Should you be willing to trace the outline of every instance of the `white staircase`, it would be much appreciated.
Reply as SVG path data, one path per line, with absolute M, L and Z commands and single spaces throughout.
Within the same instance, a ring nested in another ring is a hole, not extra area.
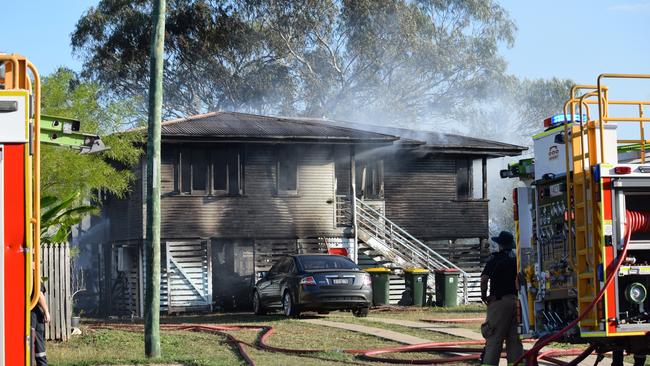
M 387 267 L 398 268 L 421 268 L 429 270 L 428 284 L 431 288 L 435 288 L 434 271 L 441 269 L 456 269 L 460 272 L 459 285 L 459 303 L 468 303 L 470 286 L 470 275 L 466 272 L 394 223 L 387 218 L 381 213 L 363 201 L 355 198 L 353 203 L 354 208 L 357 234 L 359 239 L 365 243 L 371 250 L 366 252 L 368 258 Z

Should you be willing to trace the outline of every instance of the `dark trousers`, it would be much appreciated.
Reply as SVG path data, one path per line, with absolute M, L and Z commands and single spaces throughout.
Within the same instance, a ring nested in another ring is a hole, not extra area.
M 612 362 L 611 366 L 623 366 L 624 357 L 624 353 L 622 350 L 618 350 L 613 352 Z M 640 354 L 634 354 L 634 366 L 644 366 L 645 364 L 646 359 L 646 355 Z
M 36 322 L 38 323 L 33 324 L 32 332 L 33 338 L 33 358 L 36 366 L 47 366 L 46 348 L 45 337 L 45 324 Z

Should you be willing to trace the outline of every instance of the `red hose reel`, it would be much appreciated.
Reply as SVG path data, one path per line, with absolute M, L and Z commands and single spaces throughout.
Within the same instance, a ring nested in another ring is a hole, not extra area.
M 650 211 L 636 211 L 626 210 L 625 235 L 626 237 L 630 230 L 632 234 L 639 233 L 650 233 Z

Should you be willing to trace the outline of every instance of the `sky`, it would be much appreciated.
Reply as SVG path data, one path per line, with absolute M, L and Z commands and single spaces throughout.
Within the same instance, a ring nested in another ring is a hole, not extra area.
M 518 26 L 514 48 L 501 50 L 508 63 L 508 71 L 516 76 L 530 78 L 548 78 L 555 77 L 571 79 L 579 84 L 594 84 L 598 75 L 602 73 L 650 73 L 650 1 L 576 0 L 553 0 L 537 1 L 503 0 L 499 3 L 507 10 Z M 650 99 L 650 81 L 644 85 L 626 84 L 638 95 L 639 99 Z
M 625 1 L 603 0 L 546 0 L 542 1 L 502 0 L 498 2 L 508 11 L 518 28 L 514 46 L 510 49 L 503 47 L 502 52 L 508 64 L 508 72 L 523 78 L 568 78 L 582 84 L 590 84 L 595 82 L 597 75 L 607 72 L 624 73 L 650 73 L 650 0 Z M 66 66 L 78 72 L 81 68 L 81 61 L 73 56 L 70 44 L 70 35 L 81 15 L 91 6 L 97 4 L 97 0 L 26 0 L 22 1 L 7 1 L 4 5 L 3 27 L 4 31 L 0 40 L 0 52 L 21 53 L 30 59 L 44 76 L 61 66 Z M 630 90 L 643 94 L 638 99 L 650 99 L 650 88 L 631 84 Z M 26 26 L 26 19 L 31 19 L 33 26 Z
M 21 54 L 29 59 L 36 67 L 41 75 L 46 75 L 54 71 L 60 66 L 65 66 L 77 71 L 81 70 L 81 61 L 73 57 L 70 42 L 70 36 L 78 20 L 89 7 L 97 4 L 98 0 L 26 0 L 18 1 L 4 0 L 3 5 L 2 36 L 0 36 L 0 52 Z

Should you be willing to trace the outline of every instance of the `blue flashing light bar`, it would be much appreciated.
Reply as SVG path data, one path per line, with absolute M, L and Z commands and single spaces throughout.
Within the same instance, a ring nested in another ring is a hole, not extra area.
M 566 116 L 563 114 L 558 114 L 544 120 L 544 128 L 550 128 L 565 124 L 565 123 L 572 122 L 576 123 L 577 122 L 586 121 L 587 119 L 586 113 L 581 116 L 579 114 L 575 114 Z M 564 117 L 569 117 L 568 120 Z

